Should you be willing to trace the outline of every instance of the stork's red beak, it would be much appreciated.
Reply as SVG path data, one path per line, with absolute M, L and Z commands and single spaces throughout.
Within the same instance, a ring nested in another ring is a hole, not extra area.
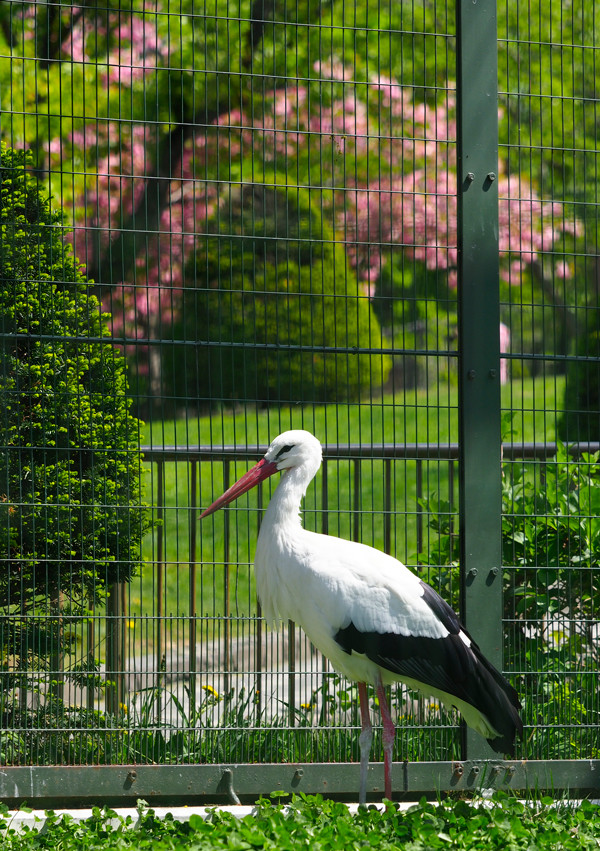
M 273 462 L 263 458 L 252 468 L 247 472 L 220 497 L 200 515 L 200 519 L 210 515 L 231 502 L 257 485 L 264 480 L 278 471 L 277 465 Z

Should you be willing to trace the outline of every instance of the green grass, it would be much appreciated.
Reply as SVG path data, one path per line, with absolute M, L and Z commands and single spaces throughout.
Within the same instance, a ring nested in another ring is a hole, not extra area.
M 324 406 L 298 406 L 262 409 L 251 406 L 233 411 L 225 408 L 219 412 L 204 416 L 182 416 L 176 420 L 150 422 L 145 426 L 142 442 L 153 447 L 235 444 L 242 445 L 265 444 L 282 431 L 293 428 L 305 428 L 314 432 L 323 443 L 410 442 L 445 442 L 458 440 L 458 390 L 457 385 L 440 383 L 429 388 L 414 389 L 395 396 L 376 398 L 370 403 Z M 546 378 L 524 378 L 503 385 L 501 392 L 501 407 L 515 412 L 515 440 L 534 441 L 553 440 L 555 411 L 561 407 L 564 394 L 564 377 L 552 375 Z
M 389 802 L 385 808 L 362 808 L 352 814 L 345 805 L 314 796 L 294 797 L 286 803 L 287 795 L 259 800 L 252 814 L 238 817 L 229 812 L 214 810 L 205 819 L 193 812 L 187 821 L 177 821 L 170 814 L 161 819 L 142 802 L 138 803 L 139 818 L 135 824 L 131 817 L 124 818 L 109 809 L 94 808 L 93 816 L 80 824 L 68 815 L 62 818 L 52 813 L 48 814 L 43 830 L 27 829 L 20 833 L 10 826 L 10 815 L 4 810 L 4 846 L 7 851 L 25 851 L 29 849 L 81 849 L 85 851 L 131 848 L 150 848 L 160 851 L 185 848 L 191 851 L 210 849 L 318 849 L 324 851 L 364 847 L 382 849 L 408 849 L 418 851 L 441 848 L 468 851 L 476 849 L 560 849 L 566 851 L 596 848 L 600 845 L 600 808 L 586 800 L 575 806 L 546 797 L 526 804 L 509 795 L 497 792 L 491 800 L 477 801 L 447 799 L 437 803 L 422 801 L 402 811 Z
M 454 443 L 458 441 L 458 390 L 454 384 L 441 384 L 428 389 L 413 390 L 395 398 L 388 396 L 363 404 L 260 410 L 253 408 L 147 424 L 142 442 L 150 446 L 241 445 L 265 444 L 283 429 L 301 427 L 311 430 L 325 443 Z M 224 511 L 198 525 L 197 582 L 196 612 L 208 616 L 253 614 L 255 594 L 251 567 L 259 520 L 256 493 L 241 498 L 228 509 L 231 530 L 229 566 L 225 571 Z M 163 522 L 165 574 L 162 613 L 184 616 L 189 612 L 189 538 L 190 472 L 187 464 L 168 463 L 165 472 L 165 509 Z M 502 387 L 502 409 L 513 412 L 513 441 L 554 441 L 555 437 L 555 411 L 562 401 L 564 381 L 552 376 L 546 379 L 516 381 Z M 410 565 L 417 564 L 417 468 L 414 462 L 393 465 L 391 552 Z M 384 491 L 382 462 L 373 461 L 362 464 L 360 488 L 360 540 L 380 548 L 384 546 Z M 353 470 L 350 462 L 330 462 L 328 485 L 329 533 L 347 538 L 353 535 Z M 152 563 L 157 557 L 157 532 L 145 541 L 144 556 L 148 565 L 130 588 L 130 610 L 133 615 L 157 613 L 156 573 Z M 199 464 L 198 504 L 205 508 L 225 487 L 222 464 Z M 448 464 L 434 461 L 423 467 L 423 486 L 426 497 L 438 492 L 442 499 L 448 499 Z M 322 529 L 320 477 L 305 498 L 304 521 L 308 528 Z M 156 469 L 149 471 L 149 500 L 156 506 Z M 249 467 L 247 462 L 231 464 L 230 483 Z M 271 483 L 267 484 L 264 501 L 268 501 Z M 226 584 L 231 589 L 227 599 Z
M 323 443 L 418 442 L 451 442 L 457 440 L 456 387 L 444 386 L 432 400 L 425 391 L 415 391 L 399 405 L 388 397 L 372 404 L 266 410 L 247 410 L 201 418 L 155 423 L 147 427 L 144 442 L 153 446 L 231 445 L 266 444 L 279 432 L 288 428 L 305 427 L 317 434 Z M 229 522 L 222 512 L 200 525 L 198 561 L 202 564 L 196 610 L 203 614 L 214 615 L 234 610 L 235 615 L 254 612 L 254 587 L 250 568 L 258 527 L 257 496 L 251 493 L 229 509 Z M 187 464 L 168 464 L 165 480 L 165 503 L 164 533 L 167 569 L 165 611 L 188 612 L 189 540 L 188 513 L 184 508 L 190 504 L 190 485 Z M 367 462 L 363 464 L 360 490 L 360 538 L 367 542 L 383 547 L 383 462 Z M 330 464 L 328 494 L 330 509 L 329 528 L 330 534 L 351 537 L 353 525 L 353 470 L 350 462 L 341 461 Z M 396 506 L 409 506 L 409 515 L 394 522 L 393 543 L 415 538 L 417 505 L 416 498 L 416 467 L 414 463 L 408 473 L 394 481 L 394 502 Z M 199 505 L 206 507 L 225 487 L 222 465 L 200 464 L 199 481 Z M 319 482 L 310 488 L 305 504 L 305 523 L 310 528 L 320 529 L 321 494 Z M 237 589 L 234 601 L 225 601 L 224 551 L 224 529 L 226 521 L 231 523 L 230 562 L 233 566 L 230 582 Z M 150 581 L 150 566 L 141 585 L 132 587 L 133 611 L 145 611 L 143 595 Z M 145 555 L 149 562 L 156 551 L 157 533 L 146 542 Z M 234 480 L 249 466 L 243 462 L 231 466 L 230 481 Z M 407 552 L 403 549 L 398 555 L 406 558 Z
M 565 380 L 563 376 L 551 375 L 545 379 L 540 377 L 536 379 L 529 378 L 511 382 L 502 387 L 501 402 L 503 412 L 511 412 L 513 416 L 512 426 L 513 430 L 512 440 L 516 443 L 523 442 L 550 443 L 556 441 L 556 427 L 557 413 L 563 409 Z

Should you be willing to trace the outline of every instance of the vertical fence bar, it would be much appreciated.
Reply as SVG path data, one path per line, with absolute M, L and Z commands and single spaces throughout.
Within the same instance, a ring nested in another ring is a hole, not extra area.
M 123 679 L 122 675 L 123 663 L 120 635 L 121 628 L 120 608 L 121 596 L 119 583 L 111 583 L 106 604 L 106 664 L 107 668 L 106 675 L 107 686 L 106 691 L 106 708 L 109 713 L 118 714 L 119 704 L 123 702 L 123 697 L 121 692 Z
M 498 170 L 497 27 L 495 0 L 457 0 L 458 202 L 458 310 L 459 326 L 460 546 L 462 617 L 487 657 L 499 667 L 502 662 L 501 508 L 500 417 L 499 270 L 497 174 Z M 464 758 L 484 758 L 493 755 L 487 743 L 469 730 L 464 741 Z
M 392 463 L 390 458 L 384 459 L 384 549 L 386 553 L 391 554 L 391 518 L 392 512 L 391 493 Z
M 454 537 L 455 531 L 454 517 L 455 497 L 455 464 L 454 460 L 450 460 L 448 464 L 448 488 L 449 494 L 448 498 L 450 515 L 449 520 L 449 526 L 451 538 L 451 543 L 450 552 L 454 554 L 455 541 Z
M 328 461 L 325 453 L 322 464 L 322 505 L 321 530 L 323 534 L 328 534 L 329 527 L 328 508 Z M 321 654 L 321 686 L 320 693 L 322 702 L 320 712 L 320 719 L 319 724 L 322 726 L 326 708 L 326 687 L 328 672 L 328 662 L 325 656 Z
M 19 679 L 19 709 L 23 716 L 26 717 L 28 702 L 28 678 L 24 676 Z M 20 614 L 22 621 L 26 617 L 27 609 L 25 596 L 21 593 L 20 600 Z M 25 649 L 25 653 L 19 653 L 21 660 L 29 658 L 29 650 L 27 638 L 25 638 L 26 645 Z M 2 648 L 5 646 L 3 640 L 0 644 Z M 33 612 L 36 616 L 35 606 Z M 21 666 L 24 661 L 20 661 Z
M 423 495 L 423 463 L 421 459 L 416 459 L 416 508 L 417 530 L 417 553 L 419 554 L 423 552 L 423 508 L 421 502 Z
M 295 642 L 296 634 L 296 627 L 294 621 L 288 620 L 288 668 L 289 672 L 288 679 L 288 719 L 290 728 L 295 726 L 296 685 L 296 646 Z
M 361 459 L 355 457 L 353 465 L 353 541 L 359 542 L 360 538 L 360 489 L 361 467 Z
M 328 465 L 325 457 L 322 464 L 322 488 L 321 495 L 322 501 L 321 532 L 324 534 L 328 534 L 329 527 L 328 516 Z
M 64 698 L 64 635 L 63 622 L 64 592 L 58 592 L 56 596 L 51 599 L 50 604 L 50 610 L 53 642 L 52 643 L 53 650 L 50 659 L 50 668 L 52 677 L 50 687 L 50 692 L 58 701 L 62 702 Z
M 161 674 L 163 666 L 162 660 L 163 654 L 163 603 L 164 581 L 164 558 L 165 554 L 164 539 L 165 476 L 164 461 L 159 461 L 157 465 L 157 518 L 158 522 L 157 535 L 156 593 L 157 597 L 155 613 L 156 639 L 156 663 L 157 703 L 157 718 L 161 717 L 161 692 L 162 678 Z
M 189 682 L 190 718 L 195 718 L 196 707 L 197 669 L 196 647 L 197 643 L 196 601 L 197 583 L 197 561 L 198 485 L 198 466 L 199 462 L 192 460 L 190 474 L 189 541 L 189 673 Z
M 90 667 L 95 664 L 95 624 L 96 612 L 95 605 L 92 601 L 90 614 L 87 623 L 87 660 Z M 95 707 L 96 697 L 96 685 L 94 680 L 90 677 L 88 680 L 86 692 L 86 705 L 89 712 L 93 711 Z
M 257 601 L 256 620 L 255 657 L 255 696 L 257 717 L 261 717 L 262 710 L 263 656 L 263 636 L 264 626 L 260 601 Z M 262 517 L 263 501 L 263 486 L 261 482 L 258 488 L 257 502 L 258 504 L 258 529 L 259 531 Z
M 230 688 L 231 653 L 230 646 L 230 633 L 231 629 L 230 618 L 230 533 L 231 529 L 230 512 L 225 512 L 224 521 L 224 562 L 223 566 L 224 572 L 224 604 L 223 621 L 224 679 L 223 677 L 225 695 L 229 692 Z M 223 490 L 225 491 L 229 488 L 230 480 L 230 464 L 228 460 L 223 461 Z

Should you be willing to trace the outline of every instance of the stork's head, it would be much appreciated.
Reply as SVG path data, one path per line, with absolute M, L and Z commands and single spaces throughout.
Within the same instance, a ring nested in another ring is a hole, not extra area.
M 264 460 L 275 464 L 278 471 L 282 471 L 307 464 L 312 466 L 316 463 L 317 470 L 322 458 L 322 451 L 320 442 L 310 432 L 303 430 L 290 430 L 281 434 L 273 440 L 264 456 Z
M 315 475 L 321 463 L 322 457 L 321 443 L 309 432 L 304 430 L 291 430 L 281 434 L 273 440 L 263 458 L 201 514 L 201 519 L 215 512 L 228 504 L 276 472 L 285 472 L 289 470 L 302 468 L 307 482 Z

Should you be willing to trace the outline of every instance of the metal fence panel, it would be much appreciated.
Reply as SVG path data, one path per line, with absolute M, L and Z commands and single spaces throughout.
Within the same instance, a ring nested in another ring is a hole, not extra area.
M 593 98 L 598 24 L 592 3 L 541 5 L 429 2 L 290 3 L 231 0 L 68 5 L 38 2 L 5 5 L 0 12 L 0 101 L 3 141 L 14 150 L 32 149 L 28 185 L 9 151 L 2 154 L 2 439 L 0 445 L 0 765 L 0 796 L 10 799 L 161 797 L 216 800 L 232 787 L 245 799 L 275 788 L 356 795 L 359 723 L 355 686 L 340 679 L 293 622 L 268 632 L 257 600 L 251 561 L 269 484 L 200 524 L 199 513 L 288 427 L 313 430 L 325 447 L 323 469 L 308 490 L 301 517 L 307 528 L 377 546 L 419 571 L 460 613 L 486 653 L 511 678 L 523 698 L 526 733 L 517 756 L 532 762 L 485 761 L 492 751 L 474 735 L 465 738 L 457 716 L 399 686 L 390 692 L 398 727 L 396 747 L 398 795 L 487 786 L 592 788 L 595 784 L 598 702 L 596 639 L 598 368 L 597 126 Z M 85 288 L 63 246 L 70 244 L 91 284 Z M 380 765 L 370 772 L 370 795 L 381 789 Z M 383 756 L 378 727 L 372 759 Z
M 598 25 L 593 12 L 583 3 L 569 9 L 533 7 L 528 12 L 508 2 L 500 10 L 499 77 L 502 135 L 499 155 L 508 165 L 500 205 L 501 318 L 512 334 L 506 364 L 511 378 L 503 395 L 507 444 L 526 434 L 537 443 L 573 445 L 598 440 L 598 312 L 597 279 L 598 211 L 595 172 L 597 165 L 597 125 L 588 100 Z M 561 445 L 531 463 L 518 458 L 504 463 L 503 532 L 505 659 L 510 652 L 528 718 L 527 757 L 532 758 L 594 758 L 597 752 L 598 686 L 595 644 L 598 551 L 594 542 L 596 521 L 597 447 L 583 447 L 568 454 Z M 536 213 L 527 232 L 517 241 L 512 217 L 532 202 Z

